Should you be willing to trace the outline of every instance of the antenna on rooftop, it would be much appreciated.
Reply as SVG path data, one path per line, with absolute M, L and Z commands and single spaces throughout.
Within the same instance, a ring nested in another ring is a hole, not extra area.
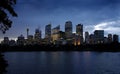
M 29 34 L 29 29 L 27 24 L 27 30 L 26 28 L 27 34 L 27 39 Z

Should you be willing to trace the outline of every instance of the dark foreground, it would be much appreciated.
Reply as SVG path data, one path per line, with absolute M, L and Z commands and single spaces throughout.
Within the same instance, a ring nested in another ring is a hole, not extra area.
M 4 58 L 3 56 L 5 56 L 0 53 L 0 74 L 2 74 L 6 72 L 6 67 L 8 66 L 7 62 Z
M 87 45 L 80 45 L 76 46 L 72 45 L 30 45 L 22 46 L 24 45 L 18 46 L 14 46 L 4 45 L 0 45 L 0 51 L 4 52 L 9 51 L 91 51 L 106 52 L 120 52 L 120 43 L 113 43 L 109 44 L 101 44 Z

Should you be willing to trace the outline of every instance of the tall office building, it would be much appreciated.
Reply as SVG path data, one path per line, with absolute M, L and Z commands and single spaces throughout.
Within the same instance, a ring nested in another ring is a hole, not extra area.
M 49 24 L 45 26 L 45 38 L 50 39 L 51 39 L 51 24 Z
M 66 39 L 71 39 L 72 37 L 72 22 L 71 21 L 67 21 L 65 24 L 65 35 Z
M 33 45 L 34 43 L 33 35 L 28 35 L 28 38 L 26 42 L 27 45 Z
M 59 31 L 60 37 L 61 39 L 65 39 L 65 32 L 61 31 Z
M 39 39 L 37 40 L 41 39 L 41 30 L 37 29 L 35 31 L 34 39 Z
M 90 34 L 89 37 L 89 44 L 95 44 L 95 38 L 94 34 Z
M 18 36 L 17 43 L 17 45 L 24 45 L 25 43 L 25 39 L 23 35 L 19 35 L 21 36 Z
M 112 41 L 112 34 L 108 34 L 108 43 L 111 43 Z
M 56 27 L 52 29 L 52 40 L 53 42 L 58 40 L 60 37 L 60 25 L 56 26 Z
M 89 44 L 89 32 L 85 32 L 85 43 L 88 44 Z
M 76 34 L 80 36 L 83 36 L 83 25 L 82 24 L 78 24 L 77 26 L 76 24 Z
M 76 34 L 78 37 L 77 36 L 78 40 L 79 41 L 81 41 L 77 43 L 83 44 L 83 25 L 82 24 L 78 24 L 77 26 L 76 24 Z
M 115 34 L 113 36 L 113 42 L 119 42 L 119 36 Z
M 95 30 L 94 32 L 95 40 L 95 44 L 102 43 L 104 42 L 104 30 Z
M 39 30 L 39 28 L 35 30 L 34 40 L 35 44 L 40 44 L 41 40 L 41 30 Z

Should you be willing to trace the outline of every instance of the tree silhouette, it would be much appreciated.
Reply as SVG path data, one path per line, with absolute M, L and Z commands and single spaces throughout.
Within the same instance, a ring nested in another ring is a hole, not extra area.
M 11 28 L 12 22 L 9 18 L 8 14 L 9 14 L 13 16 L 13 17 L 17 17 L 17 15 L 13 8 L 13 7 L 16 3 L 16 0 L 0 0 L 0 29 L 4 34 L 6 31 L 7 30 L 10 28 Z M 9 12 L 10 13 L 8 13 L 8 12 Z
M 7 61 L 5 60 L 3 56 L 5 56 L 1 54 L 1 51 L 0 53 L 0 74 L 4 74 L 6 72 L 6 68 L 8 65 Z

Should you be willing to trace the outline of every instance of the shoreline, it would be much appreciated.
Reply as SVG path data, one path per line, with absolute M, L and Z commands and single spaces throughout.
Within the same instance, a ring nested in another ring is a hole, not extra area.
M 23 46 L 25 45 L 18 46 L 14 46 L 4 45 L 0 45 L 0 51 L 3 52 L 9 52 L 20 51 L 18 52 L 23 51 L 29 51 L 27 52 L 32 51 L 44 51 L 48 52 L 53 51 L 81 51 L 79 52 L 85 51 L 89 51 L 104 52 L 120 52 L 120 43 L 113 43 L 109 44 L 101 44 L 87 45 L 80 45 L 76 46 L 72 45 L 29 45 Z

